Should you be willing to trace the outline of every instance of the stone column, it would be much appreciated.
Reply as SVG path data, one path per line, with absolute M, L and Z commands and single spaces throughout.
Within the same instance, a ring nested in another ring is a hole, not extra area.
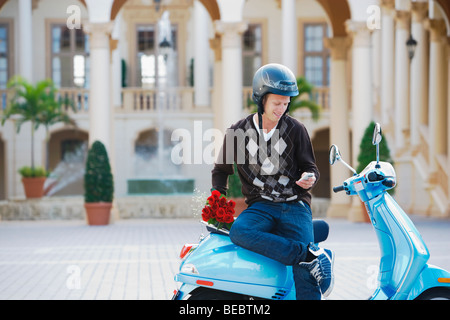
M 296 12 L 296 0 L 282 0 L 282 19 L 281 17 L 282 25 L 281 31 L 282 43 L 282 63 L 286 66 L 296 75 L 298 71 L 297 60 L 297 50 L 296 46 L 297 42 L 297 35 Z
M 421 124 L 425 123 L 427 116 L 423 114 L 427 112 L 428 96 L 428 84 L 427 45 L 428 41 L 424 25 L 424 21 L 427 15 L 428 3 L 426 2 L 412 2 L 412 20 L 411 33 L 413 37 L 417 42 L 414 56 L 411 62 L 410 71 L 410 140 L 412 148 L 416 151 L 419 146 L 420 142 L 419 128 Z
M 111 144 L 111 115 L 112 109 L 110 91 L 110 54 L 109 43 L 110 35 L 113 29 L 113 21 L 105 23 L 84 23 L 84 31 L 90 35 L 90 58 L 91 58 L 89 106 L 89 146 L 96 140 L 102 141 L 109 153 Z
M 446 140 L 443 133 L 446 131 L 446 117 L 442 116 L 446 114 L 446 99 L 447 79 L 446 68 L 442 67 L 446 65 L 445 46 L 446 39 L 445 34 L 446 28 L 444 20 L 426 19 L 425 24 L 426 28 L 430 31 L 430 40 L 429 75 L 428 123 L 429 133 L 429 157 L 430 172 L 436 172 L 437 166 L 436 159 L 436 155 L 445 153 L 446 145 Z
M 199 1 L 195 1 L 194 6 L 194 11 L 195 17 L 194 21 L 195 25 L 195 47 L 194 52 L 195 56 L 194 65 L 194 70 L 195 106 L 206 107 L 210 104 L 209 97 L 209 86 L 210 88 L 209 79 L 209 61 L 208 25 L 208 15 L 203 5 Z
M 243 102 L 242 85 L 242 57 L 241 38 L 242 34 L 247 28 L 247 24 L 243 22 L 231 22 L 215 21 L 215 25 L 216 31 L 221 37 L 222 52 L 221 56 L 222 60 L 222 104 L 220 112 L 220 119 L 222 119 L 222 125 L 219 129 L 223 131 L 242 117 Z
M 381 0 L 382 9 L 381 30 L 381 80 L 381 119 L 382 125 L 388 125 L 390 118 L 390 111 L 394 109 L 394 78 L 392 75 L 394 68 L 394 24 L 395 8 L 394 10 L 395 0 Z
M 409 36 L 409 30 L 410 12 L 406 11 L 396 11 L 395 48 L 395 123 L 394 127 L 395 147 L 397 153 L 402 149 L 406 148 L 406 140 L 405 134 L 409 126 L 409 62 L 410 64 L 406 43 Z
M 324 41 L 325 46 L 329 48 L 331 53 L 330 80 L 330 100 L 332 104 L 330 110 L 330 144 L 336 144 L 339 148 L 343 157 L 349 159 L 350 155 L 349 119 L 348 118 L 349 111 L 348 86 L 348 82 L 345 76 L 347 69 L 347 55 L 348 49 L 351 43 L 350 39 L 346 37 L 335 37 L 326 39 Z M 344 193 L 335 193 L 331 190 L 331 202 L 327 212 L 327 217 L 347 217 L 350 206 L 350 197 Z M 349 171 L 343 168 L 339 163 L 331 167 L 331 177 L 330 182 L 332 187 L 340 185 L 349 177 Z
M 449 107 L 450 103 L 450 51 L 450 37 L 447 37 L 447 94 L 447 104 Z M 447 108 L 447 162 L 447 172 L 450 172 L 450 128 L 449 130 L 450 124 L 450 112 Z M 447 196 L 450 197 L 450 178 L 448 178 L 447 190 L 449 190 Z M 448 216 L 450 215 L 450 211 L 447 215 Z
M 365 129 L 373 118 L 372 91 L 371 60 L 371 41 L 370 30 L 368 29 L 365 21 L 346 21 L 347 32 L 353 37 L 352 60 L 352 129 L 353 133 L 352 140 L 352 165 L 355 169 L 358 164 L 357 158 L 360 150 L 360 145 Z M 363 221 L 366 214 L 361 208 L 359 199 L 354 196 L 353 204 L 349 214 L 350 221 Z
M 32 19 L 32 0 L 19 0 L 18 3 L 19 25 L 18 32 L 19 34 L 17 38 L 19 42 L 18 58 L 19 74 L 27 80 L 31 82 L 33 81 L 33 67 L 32 63 L 33 55 L 33 45 L 32 40 L 33 36 Z
M 222 116 L 222 62 L 221 37 L 216 33 L 214 38 L 210 39 L 210 47 L 214 53 L 214 68 L 213 79 L 212 102 L 212 109 L 214 116 L 213 128 L 220 130 L 221 133 L 224 134 L 222 120 L 221 116 Z M 217 156 L 222 145 L 223 141 L 222 137 L 214 139 L 215 156 Z

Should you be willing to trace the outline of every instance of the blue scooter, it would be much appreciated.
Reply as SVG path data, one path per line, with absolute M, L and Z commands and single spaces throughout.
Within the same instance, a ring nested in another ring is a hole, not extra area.
M 396 177 L 394 169 L 390 163 L 379 161 L 379 144 L 382 138 L 380 125 L 376 124 L 372 141 L 377 151 L 377 161 L 373 161 L 359 174 L 342 160 L 337 146 L 331 145 L 329 159 L 331 166 L 338 160 L 355 173 L 340 186 L 333 188 L 334 192 L 344 191 L 349 195 L 358 195 L 365 204 L 373 226 L 378 237 L 381 253 L 377 288 L 370 298 L 375 300 L 398 299 L 450 299 L 450 273 L 440 268 L 427 264 L 429 252 L 417 229 L 406 214 L 386 191 L 396 186 Z M 186 244 L 182 249 L 180 255 L 182 259 L 179 272 L 175 277 L 175 281 L 181 282 L 180 288 L 174 292 L 173 300 L 187 299 L 196 300 L 223 299 L 233 300 L 248 299 L 270 299 L 274 300 L 295 299 L 295 289 L 291 267 L 240 247 L 231 242 L 227 230 L 221 230 L 207 224 L 209 235 L 200 239 L 199 244 Z M 322 220 L 313 220 L 315 243 L 327 240 L 329 229 L 328 224 Z

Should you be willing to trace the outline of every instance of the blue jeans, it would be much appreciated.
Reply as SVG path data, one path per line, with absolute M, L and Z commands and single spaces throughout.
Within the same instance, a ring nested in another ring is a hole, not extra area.
M 233 243 L 247 249 L 278 261 L 283 264 L 292 266 L 296 292 L 296 298 L 299 300 L 307 300 L 320 299 L 321 295 L 320 290 L 315 279 L 311 276 L 309 270 L 298 265 L 305 260 L 307 253 L 307 245 L 313 241 L 313 235 L 312 216 L 311 211 L 308 205 L 301 202 L 276 203 L 269 201 L 261 201 L 253 204 L 241 213 L 235 221 L 230 231 L 230 237 Z

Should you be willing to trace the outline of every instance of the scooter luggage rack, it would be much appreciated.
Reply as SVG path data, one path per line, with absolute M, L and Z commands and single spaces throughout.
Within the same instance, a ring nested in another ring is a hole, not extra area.
M 201 220 L 200 222 L 206 226 L 207 231 L 211 232 L 209 233 L 214 233 L 229 236 L 229 232 L 231 232 L 227 229 L 221 228 L 219 228 L 215 225 L 209 224 L 208 222 Z

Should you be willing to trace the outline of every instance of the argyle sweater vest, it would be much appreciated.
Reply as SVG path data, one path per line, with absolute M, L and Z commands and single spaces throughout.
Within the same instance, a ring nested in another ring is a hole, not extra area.
M 311 205 L 311 194 L 295 183 L 301 176 L 302 172 L 313 172 L 318 182 L 320 175 L 315 160 L 314 152 L 309 135 L 303 124 L 288 115 L 283 116 L 278 123 L 272 136 L 267 142 L 254 124 L 252 114 L 234 124 L 227 130 L 220 153 L 212 171 L 212 187 L 226 195 L 228 176 L 234 173 L 233 162 L 237 164 L 238 174 L 242 183 L 242 193 L 249 205 L 257 201 L 266 200 L 276 202 L 303 201 Z

